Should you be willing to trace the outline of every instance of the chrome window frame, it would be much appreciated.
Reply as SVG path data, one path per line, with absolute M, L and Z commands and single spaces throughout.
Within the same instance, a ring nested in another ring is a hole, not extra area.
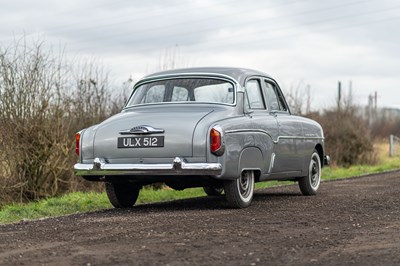
M 128 109 L 141 106 L 163 105 L 176 104 L 214 104 L 228 106 L 237 106 L 237 93 L 240 87 L 239 83 L 231 77 L 226 75 L 209 73 L 181 73 L 179 74 L 174 74 L 158 76 L 149 77 L 142 80 L 135 84 L 131 93 L 123 109 L 122 110 Z M 159 81 L 177 79 L 191 79 L 189 78 L 206 79 L 215 79 L 225 81 L 231 83 L 233 86 L 233 103 L 211 102 L 183 101 L 179 102 L 166 102 L 148 103 L 131 105 L 127 105 L 130 101 L 136 89 L 141 86 L 148 83 Z

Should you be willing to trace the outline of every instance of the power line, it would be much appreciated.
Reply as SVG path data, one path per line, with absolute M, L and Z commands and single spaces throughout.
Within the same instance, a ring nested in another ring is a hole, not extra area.
M 348 15 L 344 16 L 340 16 L 333 18 L 322 20 L 315 21 L 307 23 L 302 24 L 301 26 L 308 26 L 321 24 L 345 19 L 358 17 L 372 14 L 376 14 L 391 11 L 395 9 L 400 9 L 400 6 L 393 6 L 393 7 L 356 14 Z M 275 28 L 263 31 L 260 31 L 256 33 L 258 36 L 262 33 L 280 32 L 284 30 L 290 29 L 294 29 L 298 27 L 298 25 L 293 25 L 295 26 L 290 26 L 278 28 Z M 260 38 L 257 40 L 272 40 L 285 39 L 289 37 L 300 36 L 305 34 L 302 33 L 298 33 L 294 34 L 290 34 L 285 36 L 279 37 Z M 356 24 L 358 26 L 372 24 L 387 21 L 397 20 L 399 17 L 390 17 L 392 18 L 387 18 L 380 20 L 375 21 Z M 317 32 L 319 33 L 331 31 L 337 29 L 342 29 L 347 27 L 351 27 L 353 25 L 346 25 L 344 26 L 334 27 L 330 29 L 317 30 L 313 30 L 312 34 L 313 33 Z M 238 40 L 233 37 L 231 38 L 225 38 L 221 41 Z M 244 36 L 254 36 L 255 34 L 247 34 L 245 35 L 241 35 L 241 40 L 245 39 Z M 214 41 L 210 41 L 209 43 L 215 42 L 219 42 L 219 39 Z
M 138 16 L 138 14 L 130 12 L 129 14 L 122 16 L 120 15 L 116 16 L 104 17 L 93 20 L 86 21 L 86 23 L 81 21 L 79 22 L 67 24 L 68 25 L 55 26 L 48 28 L 48 31 L 53 32 L 75 32 L 78 30 L 75 28 L 71 28 L 71 26 L 79 26 L 78 32 L 87 29 L 95 29 L 101 27 L 107 27 L 112 26 L 125 25 L 128 23 L 138 23 L 149 20 L 149 17 L 155 17 L 160 20 L 164 17 L 171 17 L 172 13 L 165 12 L 166 8 L 162 9 L 153 9 L 139 14 L 143 16 Z M 212 4 L 223 5 L 233 3 L 243 3 L 243 1 L 237 0 L 228 0 L 230 1 L 219 2 L 215 2 Z M 286 5 L 300 3 L 296 0 L 270 6 L 270 8 L 274 8 Z M 175 12 L 172 16 L 177 16 L 180 14 L 186 14 L 190 11 L 192 11 L 190 7 L 185 9 L 181 10 L 181 12 Z M 175 7 L 186 6 L 188 2 L 187 1 L 183 1 L 178 4 L 168 5 L 167 8 Z M 242 10 L 236 14 L 243 14 L 246 10 L 249 11 L 254 10 L 254 7 L 250 5 L 248 9 Z M 214 17 L 207 17 L 197 21 L 201 22 Z M 110 21 L 114 20 L 117 19 L 117 22 L 111 24 Z M 119 20 L 122 18 L 129 18 L 126 20 Z M 216 18 L 222 17 L 220 15 L 213 18 Z M 95 22 L 107 22 L 105 23 L 98 23 Z M 91 23 L 96 23 L 95 26 Z M 84 24 L 89 25 L 85 27 Z M 302 0 L 305 1 L 311 1 L 309 0 Z
M 239 42 L 241 43 L 236 43 L 232 45 L 236 48 L 240 47 L 244 45 L 248 45 L 248 43 L 252 43 L 254 45 L 251 47 L 258 46 L 265 46 L 265 42 L 275 41 L 279 40 L 290 39 L 294 37 L 299 37 L 313 34 L 318 33 L 324 33 L 336 31 L 345 29 L 356 28 L 362 26 L 368 25 L 388 22 L 393 21 L 400 20 L 400 15 L 399 17 L 385 18 L 385 19 L 370 21 L 367 22 L 350 25 L 346 25 L 338 27 L 333 27 L 328 29 L 320 30 L 315 30 L 311 32 L 303 33 L 298 33 L 284 36 L 280 37 L 266 38 L 261 38 L 256 40 L 252 40 L 251 42 L 247 41 Z M 190 51 L 200 51 L 206 49 L 203 47 L 198 47 L 200 48 L 195 48 Z M 213 48 L 220 47 L 224 45 L 220 45 L 216 44 L 218 45 L 212 45 Z
M 172 28 L 183 27 L 188 28 L 186 26 L 200 23 L 214 19 L 219 19 L 227 17 L 233 17 L 237 15 L 243 14 L 247 10 L 239 10 L 241 11 L 226 14 L 208 17 L 196 20 L 192 20 L 183 24 L 184 23 L 176 23 L 162 26 L 158 27 L 154 27 L 150 29 L 141 29 L 127 32 L 130 34 L 134 35 L 142 33 L 156 32 Z M 303 15 L 323 12 L 323 11 L 339 9 L 349 6 L 356 5 L 356 4 L 368 2 L 367 0 L 358 0 L 358 1 L 337 5 L 327 7 L 289 14 L 288 15 L 269 18 L 262 20 L 262 22 L 266 22 L 273 21 L 290 17 L 291 18 Z M 251 24 L 257 22 L 261 22 L 261 20 L 254 21 L 251 17 L 247 23 L 243 23 L 243 21 L 229 20 L 233 22 L 229 24 L 230 27 L 235 26 L 242 26 Z M 107 24 L 105 28 L 109 28 L 118 25 L 125 25 L 126 23 L 132 21 L 126 21 L 113 24 Z M 79 29 L 77 30 L 70 30 L 75 33 L 85 31 L 88 29 L 95 29 L 99 26 L 94 26 L 92 27 Z M 201 31 L 195 31 L 196 33 L 209 31 L 210 30 L 215 30 L 215 26 L 203 28 Z M 277 5 L 268 8 L 274 8 L 282 5 Z M 252 7 L 247 11 L 254 10 L 254 7 Z M 288 2 L 291 3 L 298 3 L 298 1 Z M 192 34 L 193 32 L 192 30 L 188 31 Z M 101 29 L 104 30 L 104 28 Z
M 278 33 L 285 31 L 289 29 L 295 29 L 300 28 L 299 25 L 291 25 L 291 26 L 272 28 L 264 30 L 260 30 L 254 33 L 252 33 L 241 35 L 239 40 L 236 36 L 220 39 L 215 39 L 210 41 L 202 42 L 205 44 L 215 44 L 222 43 L 222 46 L 232 46 L 238 43 L 246 43 L 246 37 L 250 37 L 268 34 L 274 32 Z M 307 23 L 301 24 L 302 27 L 306 26 L 317 25 L 335 21 L 364 16 L 373 14 L 377 14 L 395 10 L 400 8 L 400 6 L 392 6 L 392 7 L 376 10 L 371 11 L 349 15 L 339 16 L 332 18 L 322 20 L 318 20 Z M 144 44 L 153 41 L 158 41 L 160 38 L 160 36 L 153 37 L 142 38 L 135 40 L 135 44 L 142 43 Z M 178 34 L 180 35 L 171 36 L 169 39 L 191 35 L 196 34 L 203 32 L 207 32 L 207 30 L 202 30 L 200 31 L 194 31 Z M 261 38 L 261 40 L 274 40 L 287 38 L 287 36 L 277 37 Z M 144 52 L 154 50 L 151 48 L 147 47 L 143 49 L 138 49 L 134 52 Z M 103 36 L 104 37 L 113 38 L 121 35 L 119 34 L 115 34 L 111 35 Z M 301 33 L 299 34 L 293 34 L 288 36 L 299 36 L 303 34 Z M 164 37 L 163 42 L 166 43 L 166 39 Z M 124 35 L 130 34 L 132 33 L 124 33 Z M 178 42 L 172 41 L 172 43 L 180 43 Z M 254 42 L 253 38 L 250 42 Z M 389 21 L 393 18 L 388 18 Z
M 278 33 L 283 32 L 289 29 L 297 29 L 302 27 L 300 26 L 307 26 L 352 18 L 391 11 L 400 8 L 400 6 L 393 6 L 388 8 L 359 13 L 331 18 L 323 20 L 318 20 L 298 25 L 294 25 L 283 27 L 271 28 L 257 31 L 252 33 L 241 35 L 240 38 L 234 37 L 222 38 L 202 42 L 203 46 L 199 46 L 198 47 L 190 50 L 205 50 L 204 44 L 207 47 L 217 47 L 221 46 L 226 47 L 236 47 L 245 44 L 251 43 L 255 41 L 270 41 L 284 39 L 305 35 L 304 33 L 291 34 L 279 37 L 257 38 L 246 41 L 247 37 L 256 37 L 274 32 Z M 335 9 L 363 2 L 365 1 L 357 1 L 324 8 L 310 10 L 273 18 L 268 18 L 264 20 L 250 21 L 246 23 L 234 23 L 229 25 L 231 26 L 238 25 L 243 26 L 280 19 L 291 18 L 297 16 L 314 13 L 318 13 L 330 9 Z M 137 31 L 131 31 L 120 34 L 104 34 L 97 38 L 100 41 L 95 45 L 91 44 L 90 43 L 97 40 L 92 38 L 90 40 L 77 42 L 77 44 L 82 43 L 89 44 L 90 51 L 96 48 L 98 49 L 105 46 L 100 42 L 106 38 L 113 38 L 126 35 L 132 36 L 138 33 Z M 213 32 L 214 28 L 208 28 L 200 30 L 193 30 L 165 38 L 162 39 L 165 48 L 166 40 L 171 40 L 169 45 L 179 43 L 175 38 L 180 38 L 201 33 Z M 135 44 L 140 43 L 145 44 L 149 42 L 159 42 L 161 36 L 152 36 L 145 38 L 140 38 L 140 36 L 135 36 Z M 148 47 L 141 49 L 135 49 L 135 52 L 139 52 L 154 51 L 154 48 Z M 344 28 L 342 27 L 333 27 L 335 28 L 316 31 L 312 32 L 325 32 Z M 282 4 L 274 6 L 276 7 L 295 3 L 296 1 L 289 1 Z M 363 23 L 357 25 L 364 25 L 368 24 L 381 23 L 381 21 L 374 21 Z M 202 21 L 204 19 L 185 23 L 185 26 Z M 381 20 L 384 21 L 388 21 L 397 19 L 397 17 Z M 229 13 L 224 16 L 233 16 L 237 13 Z M 112 45 L 113 49 L 116 49 L 121 46 Z M 153 29 L 153 31 L 157 31 L 163 28 L 163 27 Z M 206 17 L 204 20 L 211 19 Z M 227 1 L 230 2 L 237 2 L 235 1 Z M 349 27 L 347 24 L 345 27 Z

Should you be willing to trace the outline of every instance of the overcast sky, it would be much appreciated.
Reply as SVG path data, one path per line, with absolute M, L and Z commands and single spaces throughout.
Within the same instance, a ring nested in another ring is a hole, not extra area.
M 400 1 L 396 0 L 256 0 L 250 1 L 228 0 L 166 0 L 160 1 L 96 0 L 21 0 L 9 1 L 1 0 L 0 42 L 5 45 L 16 36 L 26 35 L 33 38 L 40 36 L 52 44 L 65 46 L 69 55 L 96 58 L 103 62 L 117 83 L 132 78 L 136 80 L 159 69 L 161 63 L 171 57 L 175 58 L 178 67 L 195 66 L 234 66 L 252 68 L 266 72 L 275 78 L 284 90 L 309 85 L 313 94 L 313 106 L 320 108 L 335 104 L 339 79 L 348 94 L 349 81 L 352 81 L 354 103 L 365 105 L 368 101 L 368 95 L 378 91 L 378 106 L 400 108 Z

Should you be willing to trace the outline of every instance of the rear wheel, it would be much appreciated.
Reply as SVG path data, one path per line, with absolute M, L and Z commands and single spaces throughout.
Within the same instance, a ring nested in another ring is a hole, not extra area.
M 222 195 L 223 191 L 223 190 L 222 186 L 221 188 L 210 186 L 205 186 L 207 187 L 203 187 L 204 192 L 209 196 L 218 196 Z
M 301 191 L 303 195 L 315 195 L 320 185 L 321 175 L 321 160 L 317 151 L 314 151 L 311 157 L 309 166 L 308 171 L 308 175 L 299 179 L 299 186 Z
M 234 208 L 243 208 L 248 207 L 251 203 L 253 197 L 254 191 L 254 171 L 243 171 L 238 179 L 230 181 L 224 181 L 224 189 L 226 198 L 230 206 Z
M 133 207 L 138 197 L 140 189 L 140 187 L 136 185 L 129 183 L 116 183 L 106 182 L 105 185 L 107 195 L 112 205 L 116 208 L 128 208 Z

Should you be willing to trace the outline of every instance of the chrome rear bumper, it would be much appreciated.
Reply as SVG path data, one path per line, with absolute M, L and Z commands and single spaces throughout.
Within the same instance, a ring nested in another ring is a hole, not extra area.
M 222 171 L 222 165 L 219 163 L 187 163 L 181 158 L 177 157 L 169 164 L 110 164 L 101 158 L 95 158 L 92 164 L 84 164 L 78 163 L 74 165 L 74 169 L 77 176 L 95 176 L 118 175 L 192 175 L 220 175 Z

